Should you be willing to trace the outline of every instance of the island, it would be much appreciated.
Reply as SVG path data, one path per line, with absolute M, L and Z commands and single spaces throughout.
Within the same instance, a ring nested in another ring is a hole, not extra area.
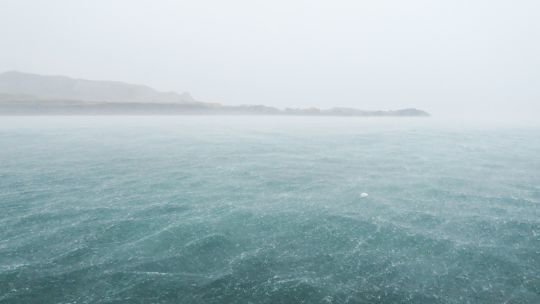
M 161 92 L 147 86 L 130 84 L 113 81 L 100 81 L 77 79 L 64 76 L 48 76 L 11 71 L 0 74 L 0 115 L 276 115 L 321 116 L 396 117 L 426 117 L 431 116 L 426 112 L 415 108 L 381 111 L 368 111 L 351 108 L 338 107 L 329 109 L 307 108 L 289 108 L 283 109 L 262 105 L 245 105 L 235 106 L 197 101 L 189 93 Z

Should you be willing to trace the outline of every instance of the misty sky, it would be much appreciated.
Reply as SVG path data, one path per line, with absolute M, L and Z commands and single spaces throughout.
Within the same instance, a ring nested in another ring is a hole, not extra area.
M 0 71 L 13 70 L 42 74 L 57 74 L 89 79 L 115 80 L 148 85 L 160 90 L 189 91 L 198 100 L 228 104 L 264 104 L 281 107 L 325 107 L 344 106 L 365 109 L 390 109 L 413 107 L 424 109 L 436 115 L 495 115 L 538 116 L 540 112 L 540 0 L 491 1 L 467 0 L 440 1 L 400 0 L 354 1 L 240 0 L 144 1 L 128 0 L 56 1 L 0 0 Z

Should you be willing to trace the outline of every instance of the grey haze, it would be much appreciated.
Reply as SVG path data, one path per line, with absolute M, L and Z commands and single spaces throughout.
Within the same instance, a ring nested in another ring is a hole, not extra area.
M 16 70 L 40 74 L 67 75 L 88 79 L 117 79 L 132 83 L 143 83 L 162 91 L 189 91 L 200 100 L 228 104 L 263 104 L 280 107 L 315 107 L 328 108 L 341 106 L 365 109 L 394 109 L 412 107 L 424 109 L 436 116 L 473 117 L 479 116 L 520 118 L 537 117 L 540 107 L 540 2 L 531 0 L 503 1 L 388 1 L 300 1 L 296 0 L 256 1 L 139 1 L 129 0 L 59 1 L 1 0 L 0 5 L 0 34 L 1 42 L 0 71 Z

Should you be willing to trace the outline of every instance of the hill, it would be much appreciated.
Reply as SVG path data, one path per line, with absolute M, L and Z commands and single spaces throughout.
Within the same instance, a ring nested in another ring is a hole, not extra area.
M 7 115 L 64 115 L 79 114 L 104 115 L 108 114 L 123 115 L 144 115 L 148 114 L 165 115 L 197 114 L 234 115 L 286 115 L 321 116 L 430 116 L 427 112 L 413 108 L 391 111 L 367 111 L 350 108 L 342 108 L 320 109 L 316 108 L 298 109 L 288 108 L 283 110 L 263 105 L 252 105 L 230 106 L 213 103 L 198 102 L 187 93 L 179 94 L 175 92 L 160 92 L 152 88 L 142 85 L 137 85 L 114 81 L 99 81 L 69 78 L 64 76 L 45 76 L 11 71 L 0 74 L 0 114 Z

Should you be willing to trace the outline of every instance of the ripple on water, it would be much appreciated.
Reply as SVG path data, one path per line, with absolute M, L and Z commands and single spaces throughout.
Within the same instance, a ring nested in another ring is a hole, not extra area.
M 110 122 L 107 128 L 95 122 L 91 127 L 10 128 L 0 129 L 0 162 L 0 303 L 504 303 L 540 303 L 540 179 L 538 131 L 457 130 L 401 125 L 372 125 L 364 120 L 311 120 L 296 124 L 272 124 L 271 128 L 251 120 L 250 125 L 174 118 L 167 127 L 141 119 L 128 122 Z M 359 193 L 366 191 L 370 197 L 360 200 Z

